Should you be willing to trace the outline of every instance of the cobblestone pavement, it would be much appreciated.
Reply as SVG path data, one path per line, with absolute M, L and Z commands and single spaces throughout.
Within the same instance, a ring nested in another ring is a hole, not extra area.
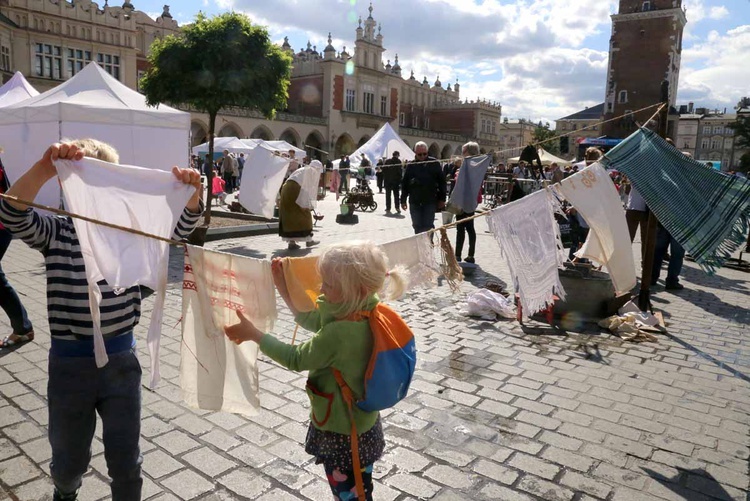
M 656 343 L 627 344 L 591 325 L 568 324 L 567 331 L 532 322 L 523 327 L 514 321 L 484 322 L 459 315 L 464 295 L 491 279 L 508 281 L 508 270 L 483 220 L 479 220 L 477 261 L 483 269 L 454 296 L 445 283 L 434 289 L 414 291 L 396 305 L 416 332 L 420 351 L 418 369 L 409 397 L 383 416 L 387 445 L 385 458 L 376 464 L 376 500 L 586 500 L 601 499 L 613 501 L 747 499 L 750 415 L 750 299 L 747 274 L 723 268 L 715 277 L 707 277 L 694 264 L 686 261 L 683 280 L 686 290 L 673 295 L 658 287 L 653 299 L 667 319 L 669 332 Z M 262 413 L 256 418 L 190 409 L 180 403 L 179 379 L 181 251 L 173 250 L 162 345 L 162 382 L 155 392 L 144 390 L 142 434 L 145 479 L 144 500 L 327 500 L 331 498 L 323 474 L 301 447 L 307 427 L 307 398 L 303 390 L 305 376 L 282 369 L 263 356 L 260 361 Z M 51 500 L 46 403 L 48 331 L 45 308 L 45 282 L 41 256 L 14 241 L 2 265 L 20 294 L 36 327 L 37 340 L 12 352 L 0 352 L 0 500 Z M 359 225 L 342 227 L 333 221 L 338 208 L 330 195 L 320 206 L 326 216 L 317 234 L 324 243 L 359 237 L 384 242 L 411 234 L 409 217 L 385 217 L 383 195 L 375 195 L 381 207 L 375 214 L 359 214 Z M 93 458 L 79 499 L 86 501 L 110 499 L 100 428 L 93 444 Z M 257 257 L 287 254 L 279 238 L 273 235 L 211 243 L 210 247 Z M 289 339 L 293 326 L 291 315 L 281 310 L 275 333 Z M 137 330 L 142 365 L 148 367 L 144 327 Z M 153 302 L 144 302 L 144 319 L 149 317 Z M 2 330 L 9 331 L 6 317 L 1 317 Z

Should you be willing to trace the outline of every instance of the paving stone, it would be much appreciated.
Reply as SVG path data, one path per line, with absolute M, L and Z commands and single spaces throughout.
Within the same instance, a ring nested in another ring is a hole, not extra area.
M 390 450 L 383 456 L 383 460 L 396 466 L 399 470 L 409 472 L 419 472 L 432 462 L 426 457 L 420 454 L 401 447 L 398 447 Z
M 201 440 L 218 448 L 218 449 L 226 451 L 240 444 L 240 440 L 220 430 L 212 430 L 212 431 L 202 436 L 201 435 Z
M 479 474 L 504 484 L 510 485 L 518 478 L 519 474 L 515 471 L 503 465 L 482 459 L 481 459 L 472 466 L 473 471 Z
M 516 486 L 522 490 L 540 497 L 546 501 L 568 501 L 573 498 L 574 492 L 566 488 L 530 475 L 524 475 Z
M 157 437 L 153 439 L 153 442 L 166 450 L 173 455 L 179 455 L 189 450 L 197 448 L 200 444 L 184 433 L 176 430 Z
M 0 462 L 0 477 L 5 485 L 12 487 L 28 481 L 37 477 L 42 473 L 37 466 L 25 457 L 21 456 Z
M 192 435 L 201 435 L 208 432 L 215 427 L 213 424 L 191 413 L 186 413 L 171 421 L 171 425 L 176 425 Z
M 161 480 L 161 484 L 170 490 L 183 500 L 191 500 L 214 489 L 214 484 L 203 477 L 192 471 L 186 470 L 181 471 L 181 472 L 171 475 L 165 479 Z
M 516 453 L 507 464 L 524 472 L 530 473 L 537 476 L 548 479 L 553 479 L 561 469 L 558 466 L 548 462 L 526 454 L 520 453 Z
M 186 462 L 209 477 L 215 477 L 228 470 L 237 466 L 237 463 L 226 458 L 206 447 L 201 448 L 190 452 L 183 456 L 182 460 Z
M 560 479 L 560 483 L 576 491 L 585 492 L 602 499 L 606 498 L 613 489 L 610 485 L 573 471 L 565 471 Z
M 489 484 L 480 491 L 480 495 L 483 499 L 490 500 L 517 501 L 534 501 L 535 498 L 503 486 L 495 484 Z
M 265 428 L 254 423 L 251 423 L 239 429 L 235 433 L 239 436 L 261 447 L 271 444 L 280 438 L 279 435 Z M 286 423 L 288 424 L 283 426 L 301 426 L 296 424 L 292 425 L 292 423 Z M 304 443 L 304 437 L 299 441 Z M 279 430 L 280 432 L 283 427 L 280 427 Z M 306 429 L 302 430 L 306 433 Z
M 273 455 L 251 444 L 246 444 L 232 449 L 227 453 L 235 458 L 252 467 L 259 468 L 275 459 Z
M 475 476 L 449 466 L 443 465 L 435 465 L 428 469 L 424 474 L 427 477 L 437 482 L 456 489 L 469 489 L 473 484 Z
M 31 482 L 18 486 L 13 489 L 13 493 L 16 499 L 20 501 L 52 501 L 54 486 L 50 478 L 45 476 Z M 2 489 L 0 486 L 0 500 L 4 500 L 2 494 Z M 7 499 L 11 499 L 9 496 Z
M 288 492 L 284 491 L 280 489 L 274 489 L 256 499 L 259 501 L 299 501 L 303 499 Z
M 52 456 L 51 448 L 49 440 L 46 436 L 44 436 L 22 444 L 20 446 L 24 453 L 32 459 L 36 463 L 41 463 L 50 460 Z
M 258 497 L 271 487 L 271 482 L 254 469 L 250 468 L 242 468 L 231 472 L 219 478 L 217 481 L 231 491 L 241 496 L 252 499 Z M 330 488 L 328 492 L 330 495 Z
M 628 470 L 621 469 L 606 463 L 600 463 L 593 471 L 593 475 L 594 475 L 607 481 L 633 488 L 639 490 L 644 488 L 648 477 Z
M 142 468 L 149 476 L 155 479 L 158 479 L 163 476 L 174 472 L 184 467 L 184 465 L 160 450 L 154 450 L 144 456 Z
M 426 498 L 428 499 L 436 495 L 440 490 L 439 486 L 425 479 L 409 474 L 398 473 L 386 479 L 386 484 L 394 488 L 412 495 L 418 498 Z
M 22 422 L 15 425 L 6 427 L 2 430 L 4 434 L 17 443 L 22 443 L 41 436 L 44 435 L 44 431 L 30 422 Z
M 559 449 L 555 447 L 548 447 L 542 452 L 542 457 L 547 460 L 569 468 L 584 472 L 588 471 L 595 462 L 592 458 L 577 454 L 569 452 L 571 451 Z
M 11 407 L 4 407 L 0 413 L 0 429 L 10 425 L 25 421 L 23 414 L 15 408 Z

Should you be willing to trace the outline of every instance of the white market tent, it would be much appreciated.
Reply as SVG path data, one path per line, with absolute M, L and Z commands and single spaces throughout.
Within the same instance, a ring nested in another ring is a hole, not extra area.
M 400 137 L 387 121 L 375 134 L 371 139 L 349 155 L 350 163 L 350 168 L 359 167 L 362 154 L 366 156 L 374 166 L 381 157 L 390 158 L 394 151 L 399 151 L 401 161 L 409 161 L 415 158 L 413 151 Z
M 274 140 L 268 141 L 260 139 L 241 139 L 241 141 L 249 146 L 252 145 L 262 144 L 274 151 L 277 151 L 283 153 L 287 153 L 291 150 L 294 150 L 296 159 L 301 161 L 307 154 L 305 150 L 299 148 L 283 140 Z
M 255 148 L 246 144 L 241 140 L 236 137 L 214 137 L 214 154 L 221 154 L 225 149 L 234 154 L 244 153 L 248 155 L 250 151 Z M 202 154 L 204 155 L 208 153 L 209 149 L 209 143 L 207 142 L 192 148 L 192 153 L 198 155 Z
M 0 87 L 0 108 L 2 108 L 24 101 L 39 94 L 39 92 L 30 85 L 23 75 L 23 74 L 17 71 L 10 80 Z
M 27 100 L 4 108 L 0 114 L 0 137 L 5 148 L 4 163 L 13 180 L 17 180 L 34 162 L 38 160 L 50 145 L 64 138 L 93 138 L 109 143 L 118 150 L 121 163 L 169 171 L 174 166 L 188 166 L 190 114 L 166 106 L 148 107 L 144 96 L 121 83 L 92 62 L 72 78 L 49 91 Z M 52 179 L 42 189 L 36 199 L 38 203 L 58 207 L 60 198 L 57 179 Z
M 547 166 L 553 164 L 551 163 L 556 163 L 560 166 L 566 166 L 571 164 L 572 162 L 558 157 L 550 153 L 542 148 L 538 148 L 538 153 L 543 165 Z M 509 163 L 517 163 L 520 161 L 520 157 L 515 157 L 508 160 Z

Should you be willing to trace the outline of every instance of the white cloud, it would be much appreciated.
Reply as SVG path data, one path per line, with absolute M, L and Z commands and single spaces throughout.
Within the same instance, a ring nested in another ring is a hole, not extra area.
M 683 65 L 680 80 L 679 98 L 681 102 L 692 101 L 708 107 L 730 107 L 749 91 L 746 83 L 750 81 L 750 66 L 746 63 L 750 49 L 750 25 L 745 25 L 729 30 L 724 35 L 714 30 L 704 39 L 683 51 Z
M 728 9 L 724 6 L 717 6 L 711 8 L 709 12 L 709 18 L 716 20 L 727 18 L 729 15 Z

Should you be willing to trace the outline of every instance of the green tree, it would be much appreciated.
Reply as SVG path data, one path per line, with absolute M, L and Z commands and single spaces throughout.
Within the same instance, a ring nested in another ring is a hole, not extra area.
M 557 137 L 556 133 L 550 129 L 550 124 L 548 123 L 544 124 L 544 126 L 541 121 L 539 123 L 532 133 L 532 142 L 535 143 L 544 142 L 540 146 L 549 152 L 555 155 L 559 155 L 560 152 L 559 147 L 559 140 L 553 138 Z
M 254 25 L 247 16 L 237 13 L 226 13 L 210 18 L 201 13 L 197 15 L 194 23 L 184 27 L 179 35 L 168 36 L 152 43 L 149 58 L 150 68 L 140 81 L 140 87 L 150 106 L 161 102 L 185 106 L 207 113 L 209 117 L 209 157 L 213 159 L 216 116 L 222 108 L 235 107 L 257 110 L 270 119 L 274 117 L 276 110 L 286 108 L 291 72 L 291 57 L 282 49 L 271 42 L 268 32 L 264 27 Z M 210 223 L 213 170 L 208 172 L 208 192 L 205 225 Z
M 739 171 L 743 172 L 744 173 L 750 173 L 750 152 L 749 152 L 742 155 L 739 160 Z
M 734 130 L 735 142 L 735 148 L 746 148 L 750 147 L 750 116 L 738 116 L 736 120 L 727 126 Z

